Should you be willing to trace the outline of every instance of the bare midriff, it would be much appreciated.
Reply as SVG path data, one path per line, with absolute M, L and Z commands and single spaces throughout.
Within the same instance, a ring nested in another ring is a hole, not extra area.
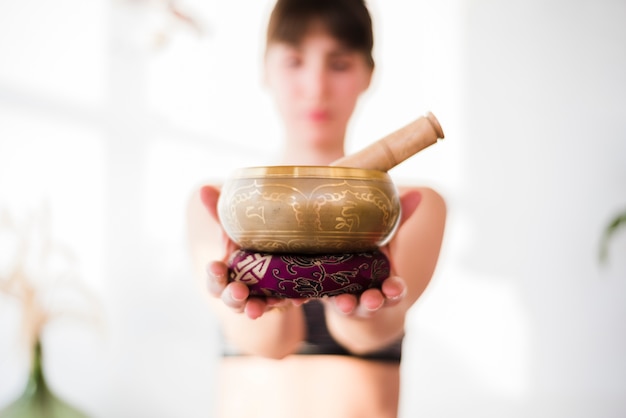
M 275 360 L 244 356 L 223 358 L 220 367 L 218 402 L 218 418 L 252 418 L 256 417 L 289 418 L 297 417 L 302 418 L 396 418 L 398 409 L 399 379 L 400 368 L 398 363 L 370 361 L 346 356 L 318 355 L 293 355 L 280 360 Z

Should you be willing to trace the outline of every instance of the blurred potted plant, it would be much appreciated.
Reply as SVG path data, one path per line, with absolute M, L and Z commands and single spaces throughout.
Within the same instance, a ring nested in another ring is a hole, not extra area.
M 73 254 L 65 247 L 52 241 L 50 233 L 50 220 L 49 211 L 45 208 L 33 216 L 29 216 L 24 222 L 18 222 L 5 210 L 0 210 L 0 292 L 16 299 L 21 310 L 23 336 L 31 357 L 29 376 L 24 391 L 16 400 L 0 411 L 0 418 L 86 418 L 86 414 L 57 396 L 47 383 L 43 363 L 44 359 L 42 333 L 47 324 L 59 316 L 76 315 L 85 316 L 86 311 L 73 312 L 68 308 L 72 305 L 65 300 L 62 309 L 55 308 L 53 301 L 61 293 L 77 293 L 81 299 L 89 301 L 91 307 L 97 306 L 95 299 L 75 274 Z

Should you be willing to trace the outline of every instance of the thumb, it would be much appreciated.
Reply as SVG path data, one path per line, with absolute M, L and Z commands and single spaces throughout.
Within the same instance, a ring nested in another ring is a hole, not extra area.
M 406 220 L 410 218 L 420 204 L 422 197 L 421 193 L 417 190 L 413 189 L 413 190 L 408 191 L 400 196 L 401 210 L 401 218 L 399 226 L 401 226 Z
M 217 206 L 220 195 L 220 190 L 214 186 L 203 186 L 200 190 L 200 199 L 211 217 L 215 220 L 215 222 L 221 225 L 219 218 Z M 224 255 L 223 260 L 225 261 L 231 253 L 237 249 L 238 247 L 230 238 L 222 228 L 221 231 L 222 240 L 224 244 Z
M 200 197 L 203 204 L 209 213 L 212 218 L 217 222 L 219 222 L 219 217 L 217 207 L 218 202 L 220 194 L 219 189 L 213 186 L 203 186 L 200 190 Z

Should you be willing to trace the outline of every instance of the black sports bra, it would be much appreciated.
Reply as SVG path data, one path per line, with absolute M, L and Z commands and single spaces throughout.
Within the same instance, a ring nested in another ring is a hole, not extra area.
M 304 311 L 306 327 L 306 333 L 305 340 L 300 348 L 295 354 L 304 355 L 345 355 L 374 361 L 395 362 L 400 362 L 401 358 L 403 338 L 400 338 L 392 344 L 378 351 L 365 354 L 366 355 L 355 355 L 347 350 L 334 339 L 327 328 L 323 304 L 318 300 L 313 299 L 302 305 Z M 242 354 L 225 343 L 223 354 L 225 356 L 238 356 Z

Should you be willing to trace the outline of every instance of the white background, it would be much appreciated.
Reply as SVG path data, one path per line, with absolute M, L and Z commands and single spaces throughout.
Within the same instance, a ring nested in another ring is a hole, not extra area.
M 372 89 L 365 95 L 350 130 L 349 151 L 357 150 L 430 110 L 438 117 L 448 138 L 391 171 L 397 181 L 435 186 L 449 202 L 449 220 L 441 262 L 431 285 L 411 313 L 403 366 L 402 417 L 624 417 L 626 405 L 626 229 L 615 235 L 606 266 L 596 257 L 603 228 L 626 204 L 626 2 L 618 0 L 405 1 L 373 0 L 377 68 Z M 102 318 L 99 325 L 67 318 L 52 322 L 44 334 L 46 373 L 55 392 L 96 417 L 208 417 L 216 383 L 214 376 L 218 350 L 216 328 L 191 275 L 184 230 L 185 202 L 195 186 L 209 179 L 223 179 L 233 167 L 270 163 L 282 140 L 279 125 L 261 81 L 263 30 L 272 1 L 182 1 L 176 4 L 200 24 L 200 32 L 168 15 L 164 2 L 120 0 L 3 0 L 0 4 L 0 208 L 19 218 L 48 207 L 54 239 L 70 247 L 76 258 L 74 269 L 100 302 L 90 308 Z M 19 395 L 26 378 L 29 357 L 20 341 L 20 311 L 15 299 L 0 294 L 0 407 Z

